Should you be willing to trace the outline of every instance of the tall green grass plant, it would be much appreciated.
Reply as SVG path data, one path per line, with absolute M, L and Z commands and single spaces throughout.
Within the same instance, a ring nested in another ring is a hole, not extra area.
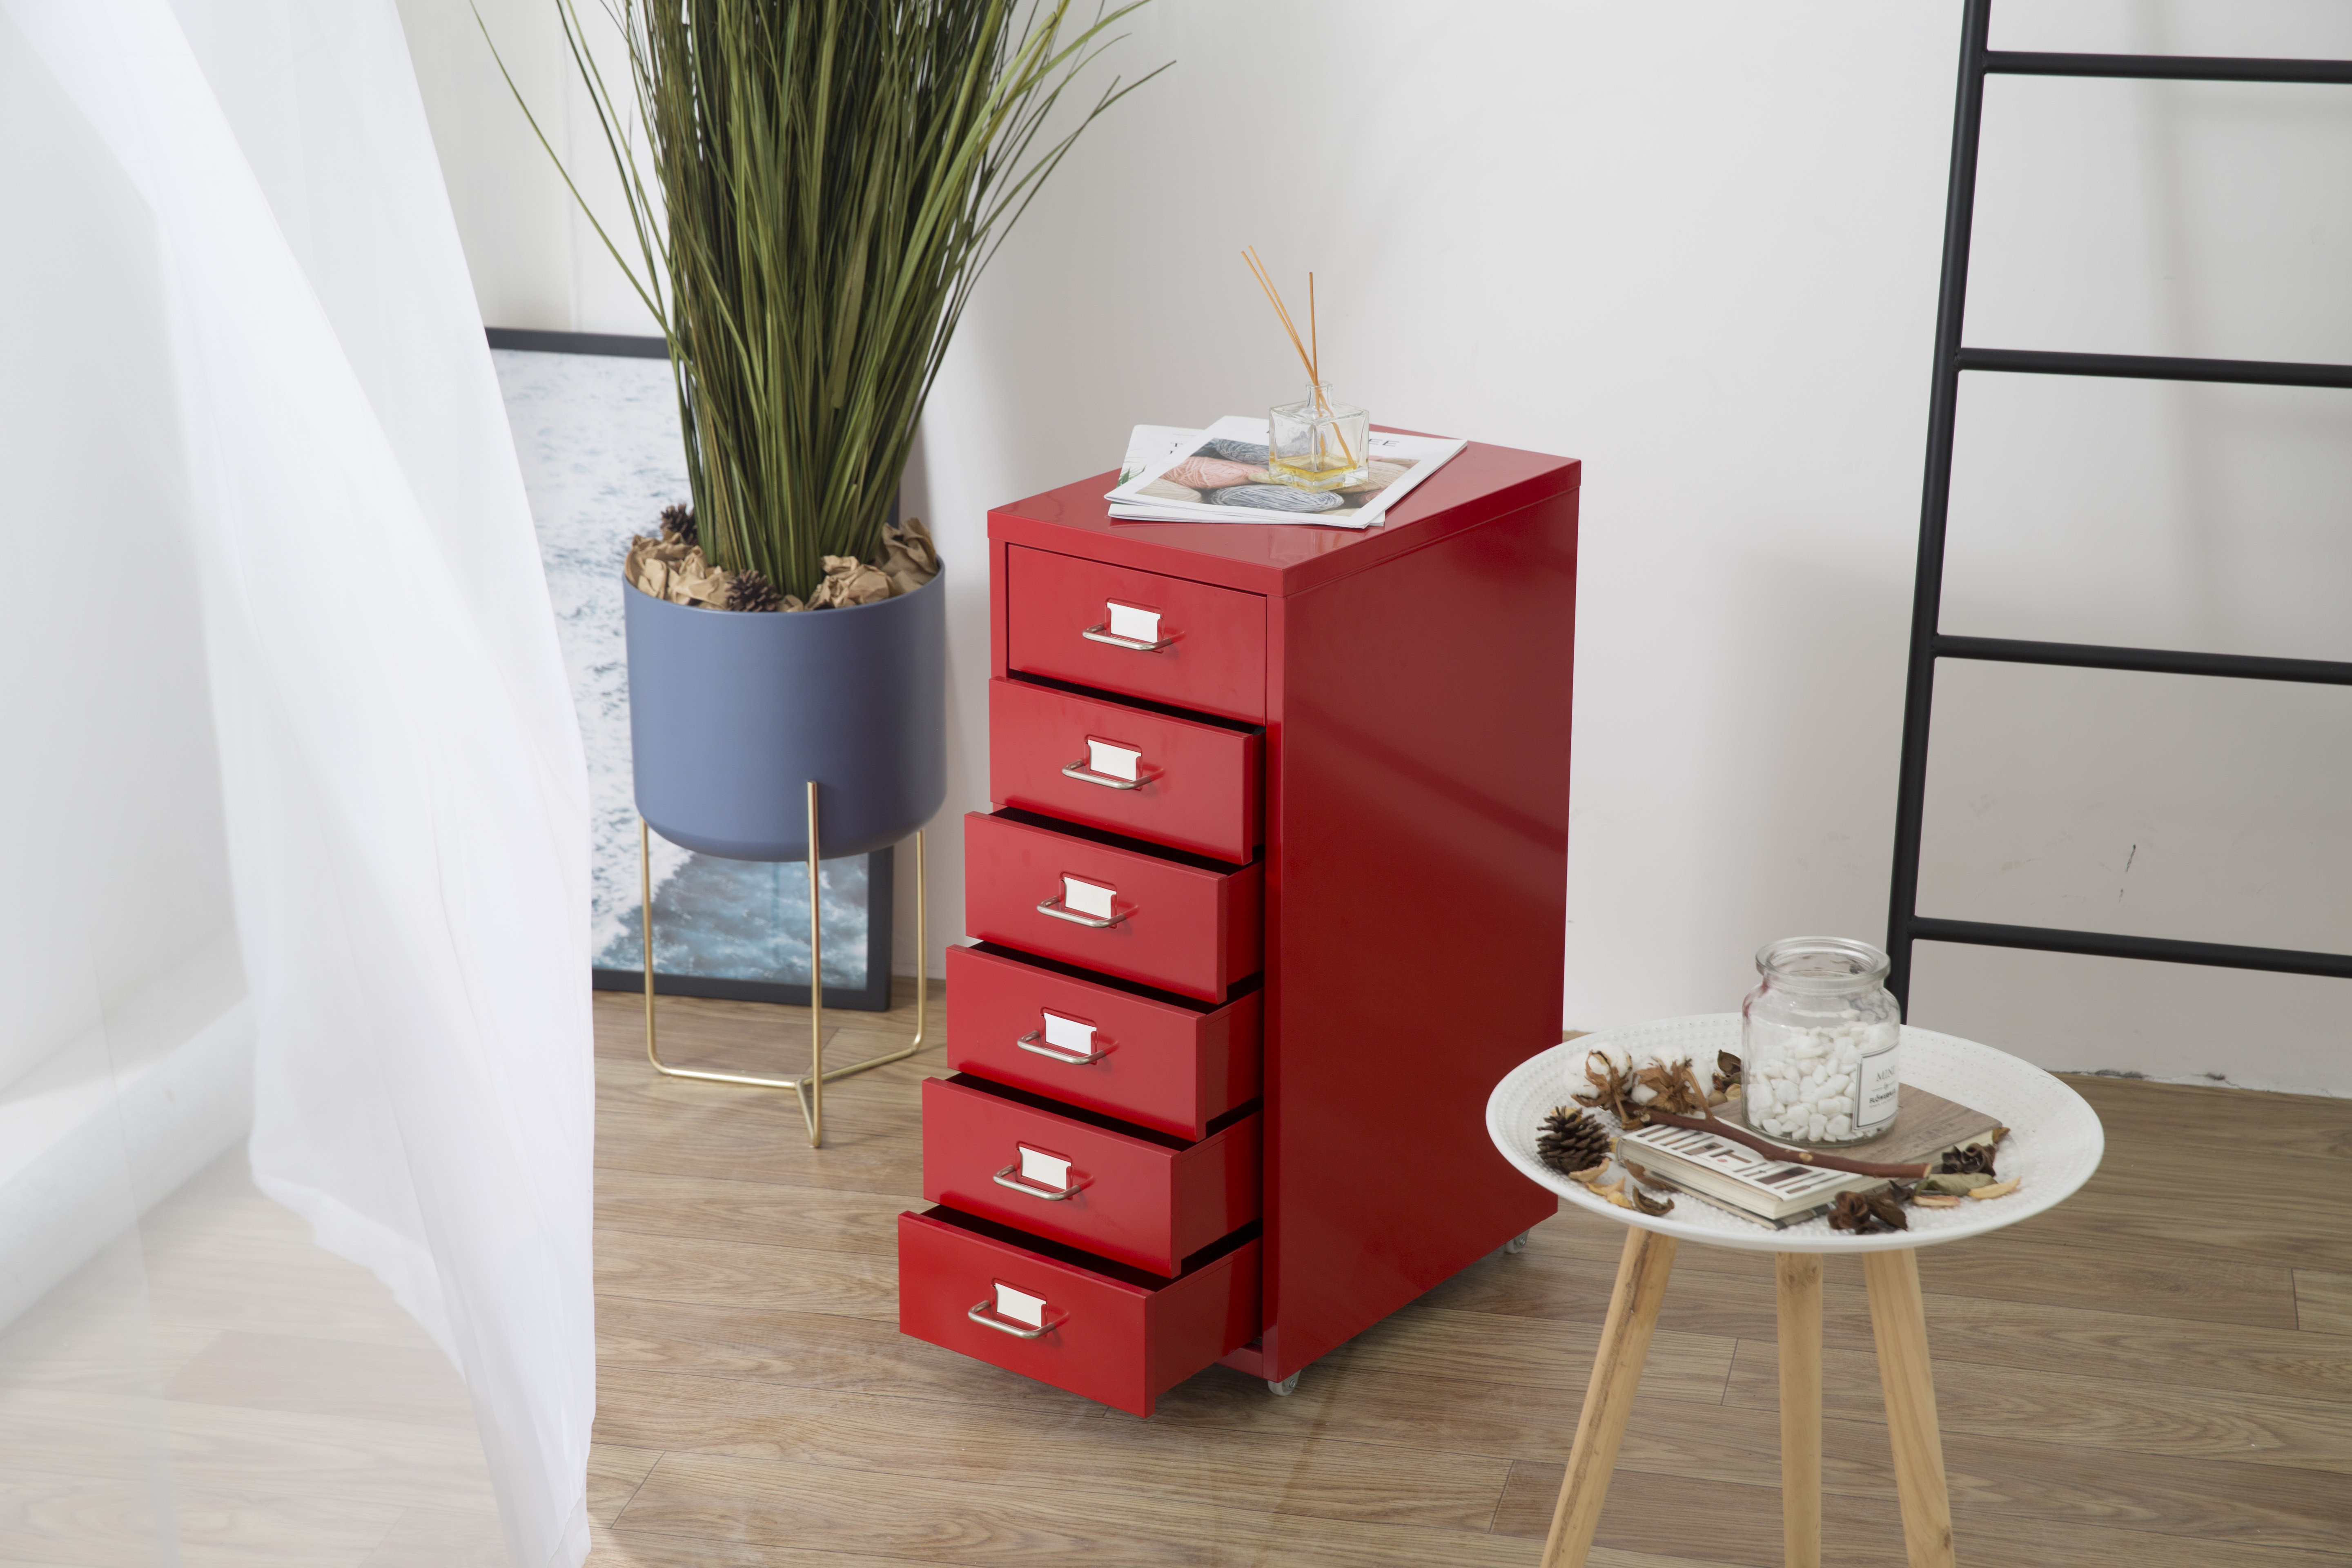
M 874 559 L 925 403 L 975 281 L 1011 228 L 1087 125 L 1141 82 L 1110 84 L 1051 125 L 1063 94 L 1112 41 L 1107 31 L 1145 0 L 1071 20 L 1072 0 L 1034 0 L 1023 16 L 1011 0 L 611 0 L 604 12 L 626 43 L 631 91 L 616 96 L 599 68 L 575 0 L 556 0 L 568 45 L 621 180 L 634 263 L 564 172 L 566 181 L 667 339 L 700 542 L 716 565 L 730 573 L 755 569 L 787 594 L 809 595 L 829 554 Z

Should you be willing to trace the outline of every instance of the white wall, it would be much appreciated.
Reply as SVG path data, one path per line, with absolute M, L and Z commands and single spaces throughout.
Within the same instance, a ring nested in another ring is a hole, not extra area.
M 1204 420 L 1293 393 L 1297 373 L 1235 252 L 1254 242 L 1286 281 L 1318 271 L 1333 379 L 1387 422 L 1582 457 L 1586 470 L 1566 1021 L 1580 1027 L 1738 1005 L 1760 942 L 1802 930 L 1882 935 L 1958 10 L 1957 4 L 1376 4 L 1158 0 L 1116 54 L 1122 70 L 1181 62 L 1093 130 L 995 263 L 936 394 L 908 490 L 952 563 L 953 794 L 932 850 L 936 948 L 961 908 L 956 814 L 984 805 L 984 509 L 1111 465 L 1129 423 Z M 2352 691 L 1952 666 L 1941 684 L 1922 908 L 1955 916 L 2352 952 Z M 2352 658 L 2352 396 L 1972 376 L 1964 398 L 1945 624 L 1955 631 Z M 1996 345 L 2352 361 L 2352 92 L 2329 89 L 1996 81 L 1989 96 L 1969 341 Z M 2008 1045 L 2046 1063 L 2352 1092 L 2346 984 L 1955 948 L 1922 948 L 1915 1020 Z M 464 0 L 402 0 L 487 318 L 495 324 L 644 331 L 488 67 Z M 2352 56 L 2352 13 L 2323 2 L 2038 3 L 2001 13 L 1996 47 Z M 537 93 L 563 96 L 548 0 L 499 0 L 483 9 Z

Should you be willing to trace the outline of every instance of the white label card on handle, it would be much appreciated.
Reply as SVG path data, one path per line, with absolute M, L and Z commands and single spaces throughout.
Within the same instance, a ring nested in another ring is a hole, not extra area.
M 1072 1019 L 1061 1017 L 1047 1011 L 1043 1014 L 1043 1035 L 1045 1043 L 1052 1047 L 1077 1054 L 1091 1056 L 1094 1052 L 1093 1040 L 1097 1026 Z
M 1047 1302 L 1044 1300 L 1000 1282 L 994 1282 L 995 1311 L 998 1316 L 1034 1328 L 1043 1326 L 1043 1313 Z
M 1114 915 L 1113 902 L 1114 889 L 1087 882 L 1065 874 L 1065 906 L 1075 912 L 1108 920 Z
M 1071 1161 L 1024 1145 L 1018 1145 L 1018 1173 L 1023 1180 L 1055 1190 L 1067 1190 Z
M 1087 742 L 1089 754 L 1088 766 L 1093 772 L 1128 781 L 1136 781 L 1139 776 L 1140 751 L 1089 737 Z
M 1108 627 L 1111 635 L 1146 643 L 1154 643 L 1160 640 L 1160 612 L 1108 601 L 1106 605 L 1108 615 Z

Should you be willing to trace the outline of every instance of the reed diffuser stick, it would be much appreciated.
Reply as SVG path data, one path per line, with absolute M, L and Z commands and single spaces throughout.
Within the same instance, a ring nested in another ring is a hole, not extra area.
M 1319 373 L 1319 335 L 1317 320 L 1315 274 L 1310 270 L 1308 276 L 1309 287 L 1310 318 L 1309 348 L 1310 352 L 1309 367 L 1311 379 L 1317 389 L 1319 409 L 1324 407 L 1321 390 L 1322 384 Z
M 1268 272 L 1252 246 L 1242 253 L 1285 329 L 1310 378 L 1318 413 L 1329 413 L 1319 373 L 1319 344 L 1310 347 L 1309 341 L 1302 339 Z M 1352 467 L 1356 461 L 1342 434 L 1335 425 L 1330 430 L 1348 463 Z M 1309 273 L 1310 339 L 1317 334 L 1314 275 Z

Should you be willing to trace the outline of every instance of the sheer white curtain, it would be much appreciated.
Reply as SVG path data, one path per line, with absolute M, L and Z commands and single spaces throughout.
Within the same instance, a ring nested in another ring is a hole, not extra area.
M 177 653 L 142 620 L 123 628 L 127 688 L 184 689 L 148 721 L 194 724 L 185 704 L 207 700 L 217 778 L 141 779 L 126 811 L 216 815 L 236 935 L 205 950 L 247 988 L 221 1060 L 252 1042 L 252 1179 L 313 1225 L 319 1242 L 373 1271 L 463 1372 L 515 1562 L 576 1564 L 587 1550 L 583 1475 L 593 1403 L 586 790 L 577 732 L 520 477 L 393 0 L 0 0 L 0 299 L 44 324 L 0 349 L 0 457 L 13 595 L 38 596 L 47 623 L 82 633 L 137 606 L 136 584 L 159 574 L 190 578 L 190 635 Z M 7 767 L 20 781 L 100 757 L 119 771 L 142 765 L 115 729 L 126 716 L 64 700 L 38 711 L 39 670 L 12 668 Z M 171 1133 L 115 1118 L 131 1169 L 159 1165 L 121 1201 L 138 1207 L 238 1131 L 215 1113 L 172 1163 Z M 0 1047 L 0 1084 L 39 1069 L 44 1035 Z M 142 476 L 135 530 L 104 526 L 126 468 Z M 98 230 L 107 265 L 59 265 Z M 110 365 L 30 363 L 84 344 Z M 65 843 L 54 876 L 65 889 L 79 855 Z

